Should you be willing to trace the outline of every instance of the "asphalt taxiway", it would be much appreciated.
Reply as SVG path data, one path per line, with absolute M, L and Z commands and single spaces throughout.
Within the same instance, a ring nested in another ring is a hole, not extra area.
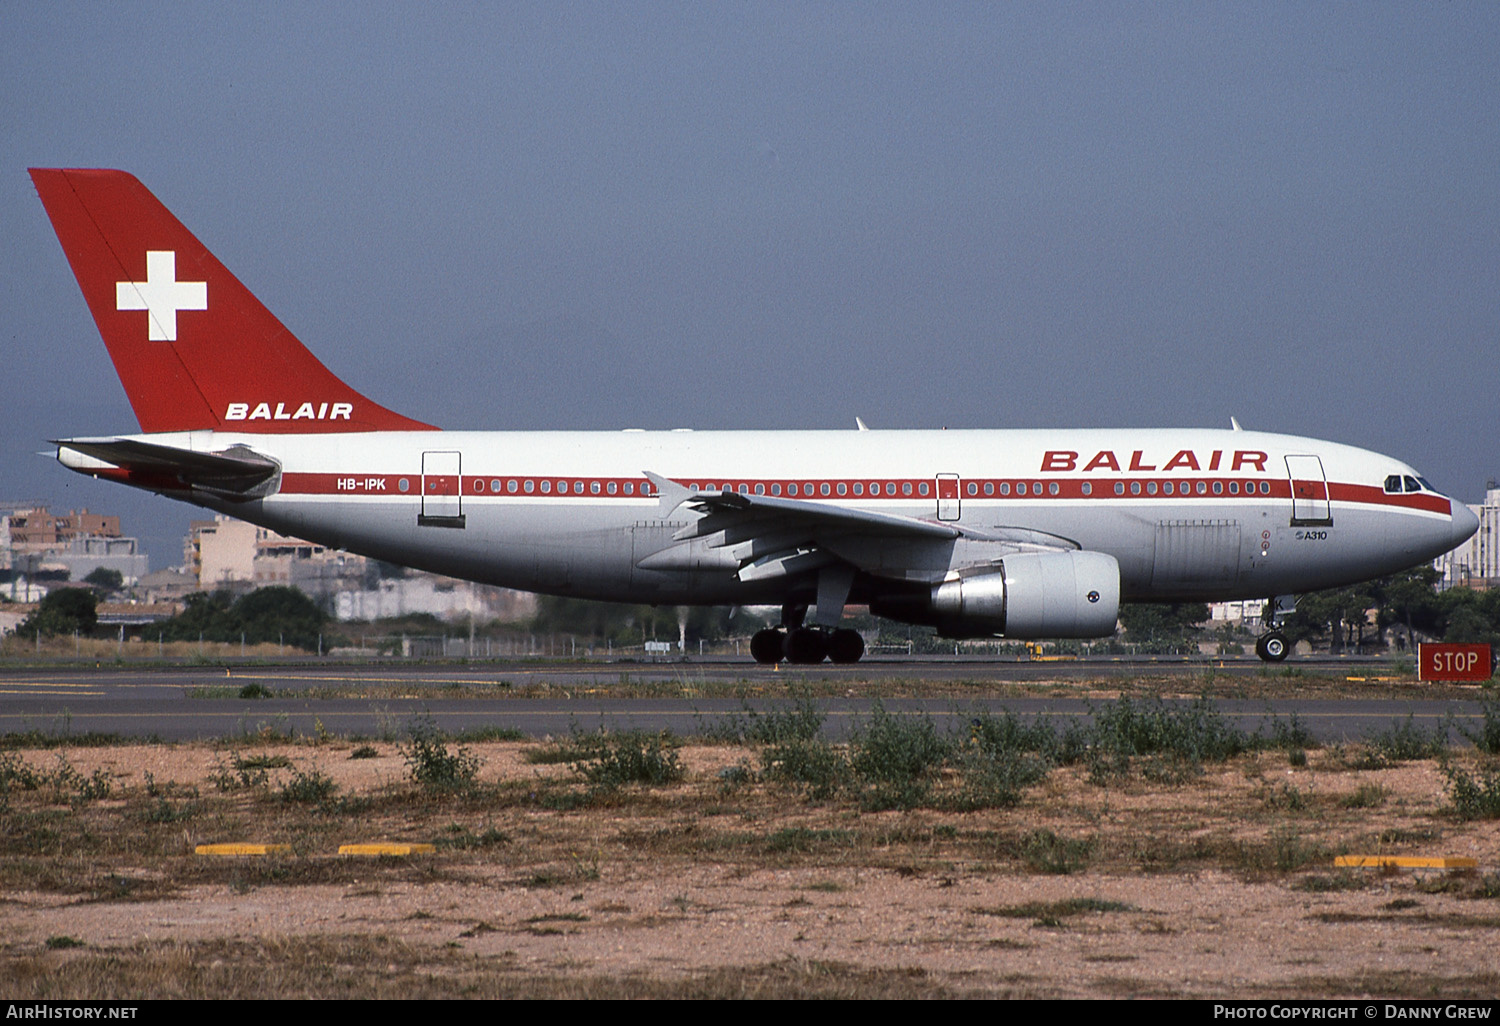
M 742 658 L 685 662 L 483 662 L 452 665 L 387 662 L 124 667 L 63 665 L 0 669 L 0 733 L 105 734 L 170 741 L 261 736 L 308 736 L 321 732 L 350 737 L 395 736 L 423 716 L 450 733 L 506 728 L 532 737 L 556 736 L 577 728 L 639 729 L 692 735 L 733 712 L 788 703 L 799 685 L 810 686 L 827 715 L 824 730 L 837 738 L 867 714 L 877 697 L 890 712 L 924 712 L 942 725 L 984 709 L 1030 716 L 1086 717 L 1110 688 L 1146 678 L 1160 693 L 1192 697 L 1210 673 L 1243 694 L 1212 699 L 1220 711 L 1246 730 L 1291 714 L 1321 742 L 1355 740 L 1410 717 L 1424 729 L 1475 722 L 1480 714 L 1479 693 L 1434 697 L 1420 685 L 1384 686 L 1389 664 L 1303 660 L 1269 671 L 1256 660 L 1086 660 L 1059 662 L 926 658 L 869 660 L 851 667 L 767 668 Z M 1326 685 L 1298 696 L 1298 674 Z M 1348 682 L 1342 694 L 1329 696 L 1329 681 Z

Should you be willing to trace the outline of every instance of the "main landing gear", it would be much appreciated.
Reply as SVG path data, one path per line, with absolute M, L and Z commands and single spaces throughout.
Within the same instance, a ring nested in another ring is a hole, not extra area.
M 780 629 L 767 629 L 757 632 L 751 639 L 751 654 L 759 664 L 772 664 L 784 660 L 792 664 L 809 665 L 821 663 L 825 658 L 836 664 L 857 663 L 864 653 L 864 640 L 858 632 L 847 628 L 828 630 L 823 628 L 801 626 L 784 631 Z
M 783 607 L 781 628 L 761 630 L 751 637 L 751 653 L 756 662 L 769 665 L 783 660 L 796 665 L 815 665 L 827 659 L 839 665 L 858 662 L 864 653 L 864 640 L 857 631 L 820 625 L 805 626 L 807 606 L 789 604 Z M 843 603 L 841 595 L 837 608 L 841 613 Z

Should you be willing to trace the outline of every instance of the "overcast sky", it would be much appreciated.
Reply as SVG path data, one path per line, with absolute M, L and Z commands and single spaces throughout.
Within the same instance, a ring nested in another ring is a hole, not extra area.
M 20 3 L 0 0 L 0 307 L 5 316 L 0 428 L 0 501 L 31 498 L 122 513 L 126 532 L 146 539 L 155 570 L 177 561 L 191 507 L 84 479 L 37 455 L 49 438 L 138 430 L 25 167 L 109 165 L 134 172 L 335 372 L 379 402 L 440 426 L 478 428 L 851 428 L 856 414 L 875 427 L 1228 426 L 1294 432 L 1368 447 L 1410 461 L 1438 486 L 1472 502 L 1500 469 L 1500 3 L 876 4 Z

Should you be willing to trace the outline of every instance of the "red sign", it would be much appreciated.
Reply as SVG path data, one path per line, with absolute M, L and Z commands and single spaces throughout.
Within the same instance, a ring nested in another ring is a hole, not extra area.
M 1485 644 L 1421 643 L 1419 647 L 1419 681 L 1487 681 L 1492 675 L 1491 645 Z

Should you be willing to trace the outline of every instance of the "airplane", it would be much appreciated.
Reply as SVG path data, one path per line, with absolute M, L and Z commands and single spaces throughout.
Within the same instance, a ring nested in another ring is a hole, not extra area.
M 1347 445 L 1279 434 L 1231 429 L 920 430 L 748 431 L 487 432 L 442 430 L 376 404 L 337 378 L 130 173 L 101 169 L 31 169 L 34 183 L 137 417 L 141 433 L 55 440 L 57 460 L 73 471 L 162 494 L 326 546 L 464 579 L 547 594 L 632 603 L 781 606 L 781 622 L 752 636 L 751 654 L 760 663 L 855 663 L 865 652 L 861 634 L 840 625 L 847 605 L 867 605 L 874 615 L 934 628 L 945 637 L 1104 638 L 1116 632 L 1120 603 L 1270 598 L 1283 613 L 1297 594 L 1372 579 L 1433 559 L 1475 533 L 1477 517 L 1397 459 Z M 1284 660 L 1290 646 L 1274 620 L 1255 648 L 1265 661 Z

